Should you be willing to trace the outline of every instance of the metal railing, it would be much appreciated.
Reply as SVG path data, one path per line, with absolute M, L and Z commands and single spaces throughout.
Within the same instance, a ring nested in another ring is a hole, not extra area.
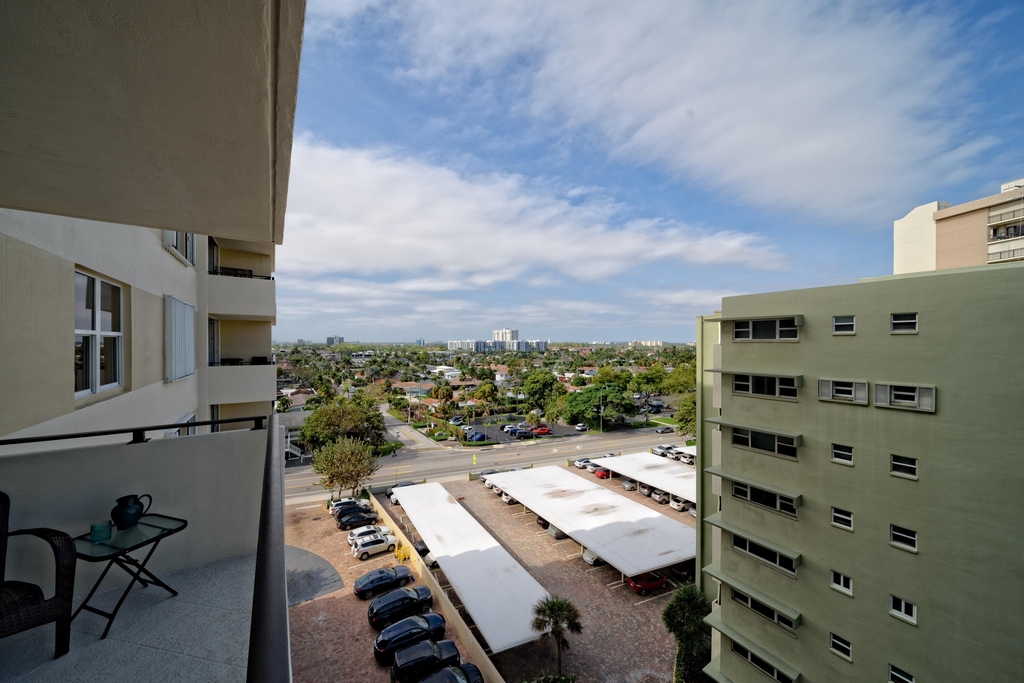
M 1016 218 L 1024 217 L 1024 208 L 1002 212 L 997 214 L 990 215 L 988 219 L 988 224 L 991 225 Z
M 285 440 L 283 427 L 279 427 L 277 415 L 271 415 L 268 434 L 259 527 L 259 531 L 248 654 L 247 683 L 288 683 L 292 680 L 286 570 L 284 550 L 284 506 L 283 471 L 284 455 L 281 450 Z
M 260 430 L 265 429 L 264 422 L 268 416 L 251 416 L 247 417 L 216 420 L 174 423 L 168 424 L 95 431 L 5 439 L 0 439 L 0 447 L 4 446 L 57 441 L 125 434 L 131 434 L 132 438 L 127 444 L 144 443 L 150 440 L 145 437 L 146 432 L 157 431 L 162 431 L 203 426 L 209 426 L 250 422 L 254 423 L 253 430 Z
M 254 275 L 252 269 L 245 269 L 228 267 L 209 268 L 208 274 L 251 279 L 273 280 L 273 276 L 268 276 Z
M 1020 249 L 1016 249 L 997 252 L 988 254 L 988 263 L 990 263 L 1005 260 L 1024 258 L 1024 248 Z
M 1005 226 L 990 229 L 989 242 L 993 242 L 1008 239 L 1018 238 L 1024 236 L 1024 223 Z

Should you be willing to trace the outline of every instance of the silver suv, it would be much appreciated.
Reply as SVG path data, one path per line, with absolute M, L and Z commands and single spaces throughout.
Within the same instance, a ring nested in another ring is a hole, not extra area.
M 365 561 L 372 555 L 387 551 L 388 552 L 394 551 L 397 541 L 395 536 L 391 535 L 375 534 L 375 535 L 364 537 L 354 544 L 352 551 L 353 556 Z

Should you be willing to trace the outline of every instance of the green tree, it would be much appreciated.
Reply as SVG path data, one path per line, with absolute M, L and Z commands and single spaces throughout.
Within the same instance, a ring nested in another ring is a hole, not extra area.
M 668 374 L 663 383 L 661 391 L 670 394 L 681 394 L 694 391 L 696 385 L 695 368 L 693 364 L 687 363 L 675 368 L 672 372 Z
M 565 408 L 560 416 L 568 423 L 584 423 L 595 429 L 601 425 L 621 421 L 624 417 L 637 414 L 638 409 L 633 400 L 615 385 L 596 385 L 587 388 L 580 392 L 569 394 L 566 398 Z
M 533 630 L 541 633 L 540 642 L 550 636 L 555 640 L 557 659 L 557 667 L 558 675 L 562 676 L 562 651 L 569 648 L 569 643 L 565 636 L 569 633 L 576 635 L 582 633 L 583 628 L 580 613 L 576 606 L 568 599 L 556 595 L 552 595 L 539 601 L 533 608 L 534 618 L 531 625 Z
M 522 389 L 530 408 L 541 408 L 546 404 L 554 387 L 560 384 L 554 374 L 544 369 L 537 369 L 524 374 L 522 382 Z
M 340 439 L 344 435 L 341 410 L 337 404 L 319 406 L 310 414 L 306 418 L 300 430 L 298 440 L 305 449 L 314 452 L 323 447 Z
M 380 468 L 379 460 L 373 455 L 371 447 L 364 441 L 351 438 L 342 438 L 316 450 L 312 462 L 312 470 L 321 476 L 319 484 L 332 493 L 337 488 L 339 497 L 343 489 L 351 489 L 352 497 L 356 495 L 358 488 Z
M 707 680 L 701 670 L 711 661 L 711 627 L 703 620 L 712 610 L 702 589 L 694 584 L 688 584 L 677 590 L 663 611 L 662 618 L 666 627 L 673 635 L 677 642 L 677 649 L 674 679 L 674 683 L 696 683 Z
M 276 406 L 276 412 L 283 413 L 288 411 L 292 404 L 292 399 L 288 396 L 282 396 L 277 399 Z
M 531 411 L 531 412 L 527 414 L 525 420 L 530 426 L 535 427 L 540 424 L 540 420 L 539 416 L 535 413 Z
M 478 387 L 474 394 L 475 398 L 488 402 L 493 402 L 497 396 L 498 393 L 497 388 L 493 381 L 489 380 L 484 380 Z
M 690 392 L 681 399 L 678 411 L 676 415 L 678 426 L 678 431 L 685 434 L 696 434 L 696 416 L 695 393 Z

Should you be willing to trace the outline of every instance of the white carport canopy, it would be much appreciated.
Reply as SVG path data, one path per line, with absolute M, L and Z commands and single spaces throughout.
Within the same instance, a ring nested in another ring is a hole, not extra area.
M 599 465 L 624 476 L 650 485 L 691 502 L 697 503 L 697 480 L 695 467 L 647 452 L 640 452 L 609 458 L 600 458 L 592 461 Z
M 696 539 L 695 530 L 658 512 L 562 468 L 551 466 L 490 475 L 488 480 L 604 560 L 625 575 L 632 576 L 673 565 L 695 557 Z
M 536 639 L 538 634 L 532 630 L 533 606 L 540 600 L 549 596 L 547 592 L 438 482 L 395 488 L 394 494 L 432 553 L 493 652 L 497 653 Z

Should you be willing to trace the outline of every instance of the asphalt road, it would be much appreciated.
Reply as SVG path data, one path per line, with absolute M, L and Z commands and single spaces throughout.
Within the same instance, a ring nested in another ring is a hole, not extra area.
M 552 439 L 546 438 L 479 448 L 448 447 L 433 443 L 411 428 L 385 413 L 385 422 L 393 440 L 397 431 L 405 445 L 395 457 L 383 459 L 381 468 L 371 480 L 371 484 L 391 484 L 405 480 L 419 480 L 442 481 L 465 476 L 467 472 L 533 465 L 538 466 L 563 462 L 569 458 L 601 456 L 606 453 L 627 453 L 647 450 L 652 446 L 664 443 L 682 444 L 675 434 L 654 434 L 655 425 L 649 428 L 622 430 L 602 434 L 591 432 L 583 435 Z M 293 504 L 304 500 L 317 501 L 325 498 L 326 492 L 317 485 L 318 477 L 309 466 L 287 467 L 285 474 L 285 504 Z

